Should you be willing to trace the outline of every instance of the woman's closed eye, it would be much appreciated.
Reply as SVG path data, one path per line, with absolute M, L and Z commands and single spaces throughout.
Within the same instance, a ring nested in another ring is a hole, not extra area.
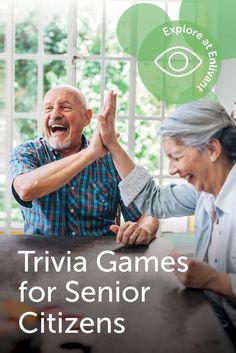
M 170 159 L 176 162 L 177 162 L 184 156 L 174 156 L 170 157 Z

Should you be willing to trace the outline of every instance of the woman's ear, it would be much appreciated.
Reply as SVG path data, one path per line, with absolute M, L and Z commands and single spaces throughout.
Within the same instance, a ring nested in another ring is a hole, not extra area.
M 210 152 L 210 158 L 211 162 L 216 162 L 218 160 L 221 155 L 222 151 L 222 146 L 219 140 L 215 138 L 211 140 L 211 141 L 208 145 L 208 149 Z

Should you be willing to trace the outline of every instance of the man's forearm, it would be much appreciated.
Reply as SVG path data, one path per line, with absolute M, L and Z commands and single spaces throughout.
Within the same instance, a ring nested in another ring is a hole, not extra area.
M 157 231 L 159 227 L 159 220 L 150 216 L 144 215 L 142 215 L 138 221 L 139 225 L 141 225 L 143 229 L 144 229 L 150 234 L 151 238 L 151 240 L 155 238 Z
M 60 188 L 66 184 L 76 175 L 88 165 L 95 160 L 93 153 L 88 148 L 79 152 L 59 160 L 40 167 L 30 172 L 17 176 L 14 181 L 14 187 L 16 191 L 20 198 L 24 201 L 31 201 L 49 194 Z

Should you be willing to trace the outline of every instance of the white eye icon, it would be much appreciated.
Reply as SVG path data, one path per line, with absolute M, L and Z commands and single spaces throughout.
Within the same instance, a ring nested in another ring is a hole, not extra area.
M 176 46 L 168 49 L 163 52 L 155 59 L 154 63 L 164 72 L 168 75 L 175 77 L 183 77 L 189 75 L 199 68 L 203 61 L 198 55 L 188 48 L 180 46 Z M 192 54 L 192 58 L 188 58 L 190 52 Z M 197 64 L 195 63 L 197 59 Z M 171 54 L 168 52 L 172 52 Z M 168 54 L 170 54 L 168 58 Z M 190 69 L 187 68 L 190 67 Z

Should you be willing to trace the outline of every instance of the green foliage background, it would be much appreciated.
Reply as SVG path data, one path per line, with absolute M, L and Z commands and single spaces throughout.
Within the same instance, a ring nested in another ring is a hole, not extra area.
M 37 60 L 20 59 L 15 61 L 15 112 L 22 113 L 32 113 L 32 119 L 16 118 L 14 124 L 14 145 L 37 137 L 37 121 L 33 118 L 38 106 L 38 94 L 37 90 L 38 70 Z M 136 112 L 140 119 L 135 122 L 135 157 L 137 161 L 148 168 L 151 172 L 158 173 L 159 166 L 158 161 L 159 142 L 157 138 L 157 131 L 159 127 L 158 121 L 149 120 L 144 116 L 160 116 L 160 102 L 146 91 L 139 80 L 137 83 Z M 58 55 L 67 54 L 67 38 L 68 24 L 64 18 L 55 15 L 44 29 L 44 54 L 57 55 L 57 59 L 44 62 L 43 71 L 43 93 L 55 85 L 66 83 L 67 71 L 67 64 L 64 57 L 58 61 Z M 77 62 L 76 73 L 77 87 L 82 90 L 95 114 L 99 112 L 101 101 L 101 66 L 99 61 L 82 59 Z M 121 60 L 107 60 L 105 70 L 105 90 L 114 89 L 118 92 L 119 99 L 118 115 L 129 115 L 129 63 Z M 37 12 L 31 12 L 26 20 L 16 24 L 15 31 L 15 53 L 20 54 L 38 54 L 38 37 Z M 101 28 L 92 31 L 92 22 L 82 12 L 78 28 L 77 41 L 78 52 L 89 55 L 99 55 L 101 48 Z M 4 94 L 5 80 L 5 62 L 0 59 L 0 112 L 5 110 L 5 98 Z M 128 133 L 128 120 L 118 118 L 117 124 L 123 145 L 127 149 Z M 109 31 L 109 25 L 107 25 L 106 50 L 111 53 L 121 51 L 113 35 Z M 4 201 L 5 185 L 0 184 L 0 221 L 5 218 Z M 18 206 L 15 201 L 12 201 L 12 221 L 19 224 L 21 218 Z M 5 51 L 5 26 L 0 23 L 0 53 Z M 96 124 L 95 118 L 85 132 L 90 137 Z

